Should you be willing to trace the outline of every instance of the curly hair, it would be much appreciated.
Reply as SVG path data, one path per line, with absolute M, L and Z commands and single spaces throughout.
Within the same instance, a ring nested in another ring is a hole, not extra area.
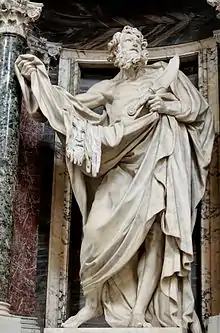
M 114 34 L 112 39 L 108 44 L 108 48 L 109 54 L 108 61 L 113 62 L 115 63 L 116 57 L 119 50 L 118 51 L 118 46 L 119 46 L 121 38 L 123 35 L 124 34 L 135 34 L 139 39 L 141 43 L 142 54 L 141 55 L 142 60 L 143 60 L 147 61 L 148 57 L 148 50 L 147 52 L 148 43 L 141 32 L 136 28 L 134 28 L 130 26 L 125 26 L 122 31 L 123 32 L 118 32 Z

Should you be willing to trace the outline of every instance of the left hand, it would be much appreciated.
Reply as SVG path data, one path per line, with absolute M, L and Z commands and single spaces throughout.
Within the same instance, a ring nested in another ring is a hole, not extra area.
M 162 98 L 156 95 L 150 95 L 146 104 L 149 110 L 149 112 L 158 112 L 160 114 L 166 114 L 167 107 L 166 107 L 165 103 Z
M 28 54 L 24 54 L 19 57 L 18 58 L 16 61 L 17 68 L 18 68 L 21 74 L 26 80 L 30 82 L 31 80 L 31 76 L 32 72 L 36 71 L 37 69 L 36 63 L 35 59 L 41 61 L 32 55 Z

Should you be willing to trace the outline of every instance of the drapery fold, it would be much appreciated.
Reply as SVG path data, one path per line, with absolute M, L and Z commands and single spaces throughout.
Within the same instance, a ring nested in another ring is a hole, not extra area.
M 89 181 L 85 163 L 80 167 L 75 165 L 67 158 L 67 164 L 73 190 L 83 216 L 84 226 L 84 234 L 81 251 L 81 280 L 85 295 L 99 284 L 104 284 L 102 298 L 106 319 L 111 326 L 128 326 L 132 310 L 134 306 L 145 271 L 150 270 L 147 259 L 148 251 L 158 256 L 158 271 L 159 279 L 151 301 L 146 310 L 146 319 L 155 326 L 171 326 L 186 327 L 193 321 L 194 303 L 189 278 L 190 266 L 193 259 L 192 236 L 198 205 L 204 193 L 208 166 L 210 161 L 214 136 L 212 115 L 207 103 L 184 74 L 179 71 L 178 78 L 171 84 L 169 94 L 181 103 L 181 109 L 171 115 L 160 115 L 156 113 L 145 114 L 136 119 L 129 119 L 110 124 L 107 113 L 100 115 L 96 114 L 63 89 L 51 85 L 43 64 L 36 57 L 30 56 L 36 69 L 31 73 L 31 86 L 29 86 L 15 64 L 16 71 L 22 90 L 27 109 L 31 116 L 40 121 L 48 120 L 50 124 L 59 134 L 62 140 L 71 132 L 71 119 L 86 120 L 91 132 L 99 130 L 101 143 L 101 155 L 100 168 L 96 175 L 100 178 L 100 184 L 96 189 L 91 207 L 88 207 Z M 163 70 L 167 64 L 160 62 L 149 66 L 150 71 Z M 139 256 L 140 248 L 144 245 L 146 251 Z

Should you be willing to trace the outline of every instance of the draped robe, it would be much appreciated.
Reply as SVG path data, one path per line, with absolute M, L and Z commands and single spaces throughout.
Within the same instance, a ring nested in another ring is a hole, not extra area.
M 128 326 L 133 308 L 142 282 L 149 283 L 149 281 L 142 281 L 145 272 L 152 269 L 147 258 L 153 251 L 158 259 L 158 270 L 159 278 L 151 300 L 146 309 L 146 319 L 154 326 L 187 327 L 193 320 L 194 302 L 189 278 L 190 268 L 193 258 L 192 233 L 196 218 L 198 206 L 204 193 L 208 167 L 210 160 L 213 142 L 213 118 L 208 104 L 184 74 L 179 70 L 177 79 L 171 84 L 169 94 L 181 103 L 181 109 L 172 115 L 149 113 L 127 122 L 123 120 L 112 124 L 108 122 L 108 117 L 105 112 L 101 115 L 96 114 L 80 102 L 73 96 L 60 87 L 52 86 L 43 65 L 37 58 L 30 56 L 36 68 L 31 75 L 31 85 L 29 86 L 15 65 L 17 76 L 20 83 L 27 109 L 31 116 L 39 121 L 48 120 L 65 144 L 65 138 L 68 139 L 73 118 L 86 119 L 95 136 L 99 132 L 101 140 L 101 166 L 96 180 L 98 185 L 94 186 L 94 179 L 87 174 L 84 165 L 80 167 L 73 164 L 67 157 L 66 161 L 74 194 L 83 216 L 83 237 L 81 251 L 81 281 L 85 295 L 103 283 L 102 302 L 106 320 L 111 326 L 122 327 Z M 166 64 L 161 62 L 151 65 L 151 69 L 165 68 Z

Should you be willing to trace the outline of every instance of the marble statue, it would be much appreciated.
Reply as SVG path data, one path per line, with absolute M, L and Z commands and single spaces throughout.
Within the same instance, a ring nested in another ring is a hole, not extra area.
M 201 332 L 200 324 L 194 310 L 194 302 L 190 281 L 190 271 L 193 258 L 192 233 L 196 218 L 198 206 L 204 193 L 208 166 L 210 161 L 214 135 L 213 130 L 213 118 L 208 104 L 189 80 L 179 69 L 179 59 L 177 55 L 168 63 L 160 61 L 153 64 L 148 64 L 147 42 L 138 29 L 127 26 L 121 31 L 115 34 L 108 46 L 110 55 L 109 59 L 120 71 L 113 79 L 101 81 L 93 86 L 85 93 L 73 96 L 60 87 L 51 84 L 44 66 L 40 60 L 32 55 L 22 55 L 16 60 L 15 68 L 21 87 L 28 112 L 38 121 L 48 121 L 59 136 L 66 148 L 66 160 L 73 191 L 83 217 L 83 237 L 81 249 L 81 263 L 80 276 L 85 299 L 85 306 L 76 314 L 63 323 L 63 327 L 78 327 L 86 321 L 103 313 L 108 324 L 113 327 L 191 327 L 191 332 Z M 103 106 L 103 114 L 97 114 L 92 109 Z

